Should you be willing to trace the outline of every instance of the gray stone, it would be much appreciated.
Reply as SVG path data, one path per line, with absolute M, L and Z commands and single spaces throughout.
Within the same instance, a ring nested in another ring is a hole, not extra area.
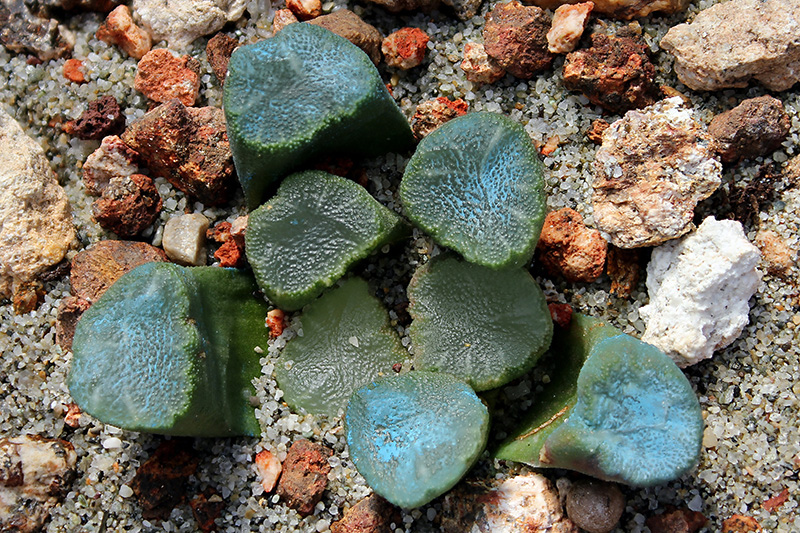
M 23 52 L 35 54 L 42 62 L 67 55 L 72 48 L 68 38 L 62 33 L 57 20 L 38 17 L 31 12 L 23 0 L 1 0 L 0 5 L 0 42 L 10 51 L 19 53 Z
M 0 108 L 0 146 L 5 147 L 0 152 L 0 297 L 11 297 L 18 287 L 33 280 L 39 275 L 62 260 L 70 247 L 76 242 L 70 207 L 66 193 L 58 183 L 42 149 L 35 141 L 26 135 L 18 123 Z
M 625 498 L 616 484 L 593 479 L 583 479 L 572 484 L 566 496 L 566 510 L 569 517 L 577 526 L 589 533 L 607 533 L 615 528 L 625 508 Z
M 693 228 L 692 221 L 696 204 L 711 195 L 721 183 L 721 165 L 710 148 L 710 139 L 694 118 L 693 112 L 683 106 L 683 100 L 674 96 L 643 109 L 629 111 L 605 130 L 602 145 L 596 154 L 594 162 L 593 205 L 595 223 L 613 245 L 622 248 L 632 248 L 657 245 L 685 234 Z
M 715 5 L 700 12 L 690 24 L 680 24 L 670 29 L 661 42 L 661 47 L 674 55 L 676 60 L 675 71 L 680 81 L 694 90 L 714 90 L 731 87 L 746 87 L 751 78 L 761 82 L 768 90 L 783 91 L 793 86 L 800 78 L 800 0 L 729 0 Z

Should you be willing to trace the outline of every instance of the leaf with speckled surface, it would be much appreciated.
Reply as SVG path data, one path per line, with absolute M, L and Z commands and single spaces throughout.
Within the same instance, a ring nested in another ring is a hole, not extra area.
M 414 371 L 403 375 L 390 377 L 364 387 L 355 392 L 349 402 L 345 420 L 347 441 L 351 457 L 357 469 L 374 491 L 395 505 L 406 508 L 411 508 L 426 504 L 453 487 L 471 467 L 483 451 L 488 437 L 489 415 L 486 407 L 466 383 L 450 375 L 421 371 Z
M 543 292 L 529 273 L 523 269 L 495 270 L 466 262 L 454 257 L 438 256 L 417 270 L 408 288 L 409 312 L 413 320 L 408 332 L 414 347 L 415 369 L 445 372 L 460 377 L 478 392 L 501 386 L 529 371 L 549 346 L 552 337 L 553 325 Z
M 600 320 L 575 313 L 567 330 L 556 329 L 551 351 L 562 362 L 532 408 L 531 418 L 494 453 L 496 458 L 524 462 L 534 466 L 572 469 L 598 478 L 636 486 L 652 486 L 675 479 L 688 472 L 698 463 L 702 443 L 703 421 L 698 400 L 687 379 L 674 362 L 656 347 L 624 334 Z
M 224 87 L 224 106 L 230 143 L 237 172 L 250 208 L 258 206 L 273 183 L 310 158 L 322 154 L 349 154 L 373 156 L 392 151 L 401 151 L 413 146 L 413 136 L 408 122 L 388 92 L 377 70 L 365 53 L 345 39 L 323 28 L 305 23 L 288 25 L 272 38 L 238 48 L 231 57 Z
M 400 194 L 407 216 L 437 242 L 458 252 L 468 261 L 494 268 L 521 266 L 531 259 L 543 225 L 546 210 L 542 164 L 530 138 L 521 125 L 499 114 L 482 112 L 468 114 L 447 122 L 422 140 L 407 166 L 400 187 Z
M 102 421 L 128 430 L 187 436 L 209 436 L 258 435 L 260 431 L 249 399 L 255 392 L 250 382 L 262 372 L 255 346 L 267 347 L 268 332 L 264 325 L 267 303 L 252 294 L 258 289 L 251 277 L 237 270 L 209 267 L 184 268 L 170 263 L 147 263 L 124 275 L 87 310 L 77 325 L 73 345 L 73 355 L 68 380 L 69 391 L 81 409 Z
M 284 310 L 297 310 L 312 301 L 344 275 L 349 267 L 384 245 L 394 242 L 409 234 L 409 225 L 399 216 L 372 198 L 364 188 L 350 180 L 319 171 L 308 171 L 291 175 L 281 185 L 276 195 L 259 208 L 250 214 L 246 236 L 246 253 L 257 280 L 266 295 L 275 305 Z

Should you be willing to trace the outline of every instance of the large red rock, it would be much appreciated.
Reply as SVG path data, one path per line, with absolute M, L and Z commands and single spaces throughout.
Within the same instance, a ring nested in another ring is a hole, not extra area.
M 496 61 L 499 66 L 519 78 L 528 79 L 537 73 L 550 67 L 555 57 L 548 49 L 547 34 L 551 26 L 551 18 L 544 10 L 535 6 L 525 6 L 515 0 L 510 2 L 496 5 L 486 16 L 486 24 L 483 31 L 484 45 L 487 54 Z

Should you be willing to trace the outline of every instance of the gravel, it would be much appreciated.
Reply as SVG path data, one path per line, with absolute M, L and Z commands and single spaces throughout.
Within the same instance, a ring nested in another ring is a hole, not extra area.
M 670 483 L 646 490 L 624 488 L 627 504 L 618 531 L 645 532 L 645 518 L 673 505 L 703 512 L 709 519 L 708 532 L 721 530 L 721 522 L 735 513 L 754 516 L 767 532 L 800 531 L 798 513 L 800 454 L 800 366 L 797 347 L 800 336 L 800 298 L 796 265 L 783 278 L 766 275 L 751 302 L 750 324 L 739 339 L 712 359 L 685 370 L 699 397 L 707 425 L 701 462 L 696 472 Z M 178 506 L 166 522 L 146 522 L 127 483 L 164 437 L 123 431 L 83 415 L 76 429 L 64 424 L 65 405 L 71 402 L 65 383 L 70 356 L 55 344 L 54 323 L 59 302 L 69 294 L 68 279 L 48 282 L 44 303 L 34 312 L 16 317 L 9 302 L 0 306 L 0 436 L 30 433 L 70 440 L 79 454 L 79 476 L 62 505 L 53 510 L 45 531 L 192 531 L 197 528 L 188 505 Z M 219 531 L 324 531 L 370 491 L 348 457 L 340 417 L 330 419 L 292 413 L 284 404 L 272 373 L 285 342 L 302 333 L 299 315 L 289 315 L 290 327 L 260 351 L 263 375 L 256 383 L 261 439 L 195 439 L 202 463 L 186 491 L 190 497 L 212 486 L 226 502 Z M 536 143 L 559 136 L 560 148 L 544 159 L 549 210 L 568 206 L 580 212 L 588 226 L 594 226 L 590 204 L 591 161 L 597 148 L 583 136 L 594 119 L 616 120 L 561 86 L 561 57 L 551 69 L 526 82 L 508 75 L 495 85 L 478 87 L 468 82 L 458 65 L 466 41 L 481 41 L 482 17 L 493 3 L 484 6 L 481 15 L 463 23 L 439 12 L 391 15 L 376 7 L 337 0 L 323 4 L 326 12 L 345 5 L 387 34 L 404 26 L 420 27 L 431 37 L 423 65 L 407 72 L 380 67 L 408 118 L 419 102 L 439 96 L 462 97 L 475 110 L 501 111 L 522 124 Z M 32 65 L 0 48 L 0 102 L 45 149 L 71 201 L 82 248 L 110 236 L 91 220 L 91 201 L 80 181 L 80 164 L 100 143 L 69 138 L 62 130 L 63 122 L 77 118 L 91 100 L 108 93 L 118 99 L 128 122 L 145 114 L 147 100 L 133 89 L 136 61 L 93 37 L 101 17 L 82 13 L 65 22 L 77 37 L 73 57 L 84 60 L 88 84 L 66 83 L 62 76 L 63 59 Z M 266 448 L 283 460 L 290 443 L 301 436 L 333 448 L 328 489 L 312 515 L 304 519 L 261 489 L 253 463 L 255 453 Z M 637 310 L 648 301 L 643 278 L 629 300 L 611 296 L 606 275 L 592 284 L 570 284 L 544 278 L 536 265 L 532 269 L 550 299 L 571 304 L 576 311 L 604 317 L 626 332 L 640 337 L 645 328 Z M 413 268 L 441 250 L 417 230 L 406 245 L 376 253 L 359 268 L 387 306 L 407 347 L 406 323 L 397 318 Z M 667 18 L 652 17 L 642 21 L 646 41 L 655 55 L 658 82 L 671 85 L 690 98 L 702 123 L 746 98 L 766 94 L 760 87 L 697 94 L 676 83 L 671 60 L 656 44 L 668 28 L 713 2 L 694 2 L 686 15 Z M 759 228 L 775 231 L 794 251 L 800 247 L 800 188 L 789 188 L 779 193 L 745 229 L 751 241 Z M 774 94 L 783 101 L 792 122 L 791 134 L 778 152 L 725 170 L 723 189 L 749 182 L 764 163 L 781 164 L 800 151 L 800 90 Z M 188 200 L 161 178 L 155 183 L 165 202 L 159 219 L 143 238 L 159 246 L 165 220 L 183 212 L 203 213 L 213 223 L 244 214 L 240 191 L 230 205 L 211 209 Z M 362 163 L 368 177 L 368 190 L 385 206 L 400 211 L 396 189 L 409 154 L 391 154 Z M 205 38 L 185 51 L 201 62 L 200 105 L 221 106 L 221 91 L 205 55 Z M 435 531 L 440 504 L 403 512 L 397 531 Z M 547 371 L 541 368 L 505 388 L 500 395 L 524 408 Z M 257 20 L 244 19 L 230 28 L 242 43 L 267 36 L 270 15 L 263 2 L 253 1 L 265 13 Z M 498 464 L 484 455 L 472 476 L 496 477 L 527 471 L 526 466 Z M 698 206 L 698 220 L 721 209 L 724 197 L 720 193 Z M 763 501 L 787 489 L 788 501 L 771 513 L 763 508 Z M 494 438 L 502 438 L 505 424 L 499 419 Z M 621 25 L 608 20 L 609 29 Z

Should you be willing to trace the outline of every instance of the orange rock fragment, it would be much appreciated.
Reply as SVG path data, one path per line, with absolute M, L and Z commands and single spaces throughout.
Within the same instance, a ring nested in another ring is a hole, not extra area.
M 68 59 L 63 66 L 63 73 L 64 77 L 73 82 L 78 83 L 85 83 L 86 81 L 83 71 L 83 64 L 81 60 L 77 59 Z
M 739 515 L 733 515 L 733 516 L 723 521 L 722 526 L 722 533 L 755 533 L 763 531 L 760 525 L 753 517 Z
M 789 494 L 788 489 L 784 488 L 779 494 L 768 499 L 763 502 L 762 507 L 767 511 L 771 513 L 783 505 L 788 499 Z
M 277 337 L 281 335 L 285 328 L 285 313 L 279 309 L 274 309 L 268 312 L 266 320 L 266 324 L 270 332 L 270 337 Z
M 383 40 L 381 48 L 387 64 L 391 67 L 399 68 L 405 70 L 415 67 L 422 63 L 426 52 L 429 39 L 428 35 L 423 31 L 417 28 L 405 27 L 389 35 Z
M 110 44 L 119 46 L 128 55 L 136 59 L 140 59 L 152 48 L 152 41 L 150 36 L 146 31 L 135 24 L 128 7 L 121 5 L 110 12 L 104 23 L 96 32 L 96 37 L 100 40 Z
M 267 450 L 262 450 L 256 454 L 254 462 L 259 476 L 261 485 L 265 493 L 271 492 L 275 487 L 282 471 L 282 466 L 277 457 Z

